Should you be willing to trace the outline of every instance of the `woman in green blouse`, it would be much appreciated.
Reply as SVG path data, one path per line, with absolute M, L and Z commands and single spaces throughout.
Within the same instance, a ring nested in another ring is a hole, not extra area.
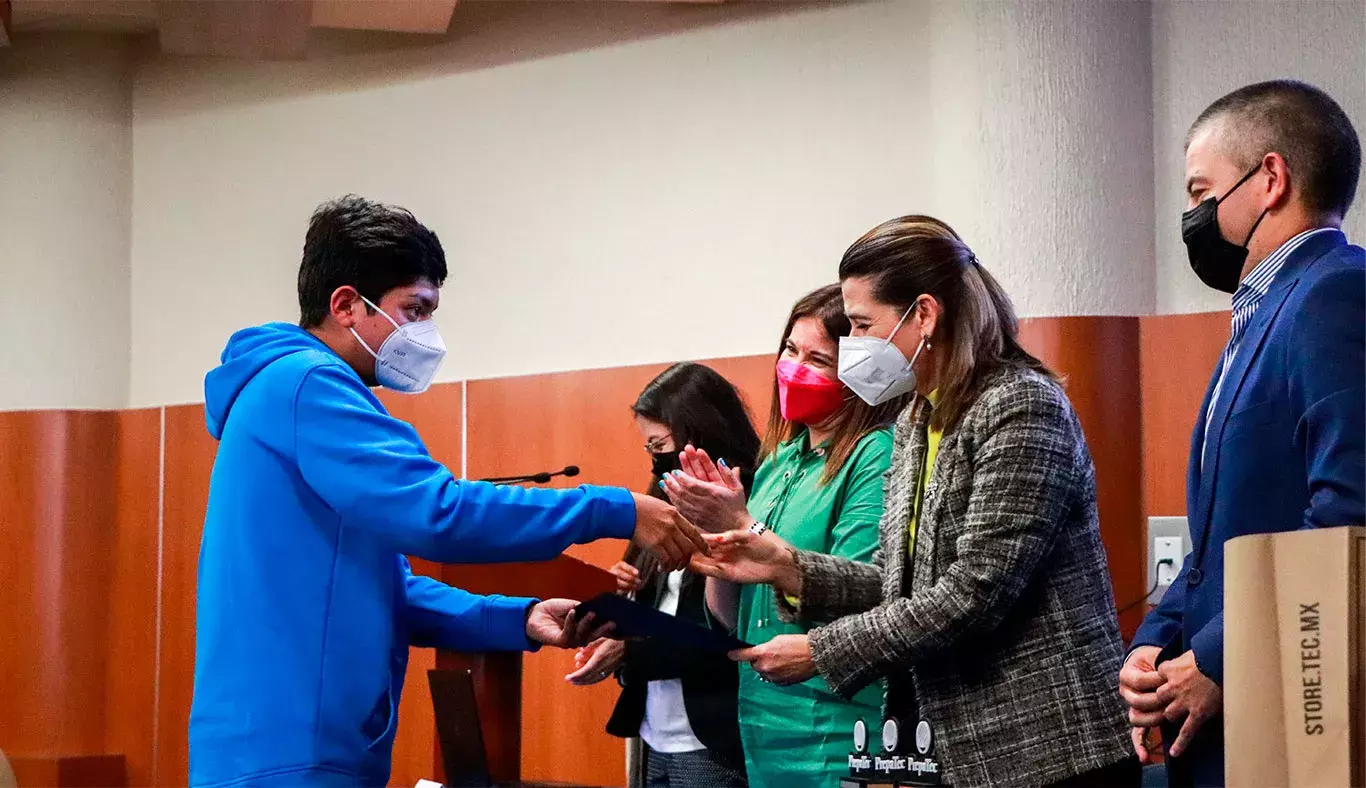
M 694 524 L 714 532 L 745 528 L 757 531 L 771 530 L 796 547 L 863 562 L 870 561 L 878 543 L 878 525 L 882 512 L 882 477 L 889 467 L 892 448 L 890 425 L 906 402 L 898 398 L 875 407 L 867 405 L 837 381 L 838 339 L 851 333 L 838 285 L 829 285 L 802 298 L 791 312 L 780 343 L 770 417 L 750 500 L 746 502 L 738 471 L 689 448 L 680 459 L 687 472 L 676 472 L 662 483 L 673 502 Z M 750 783 L 755 788 L 828 788 L 845 766 L 855 719 L 877 720 L 882 699 L 881 689 L 874 684 L 848 702 L 835 695 L 819 679 L 783 688 L 763 681 L 748 665 L 742 665 L 739 695 L 740 726 Z M 806 626 L 781 622 L 771 585 L 741 586 L 709 579 L 706 598 L 712 614 L 745 641 L 757 645 L 783 634 L 805 633 Z

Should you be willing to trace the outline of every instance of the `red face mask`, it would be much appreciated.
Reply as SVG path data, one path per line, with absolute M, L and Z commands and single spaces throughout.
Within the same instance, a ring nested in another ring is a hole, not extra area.
M 781 415 L 786 420 L 809 426 L 822 423 L 841 408 L 845 399 L 844 386 L 839 381 L 824 377 L 805 365 L 787 360 L 778 360 L 776 369 Z

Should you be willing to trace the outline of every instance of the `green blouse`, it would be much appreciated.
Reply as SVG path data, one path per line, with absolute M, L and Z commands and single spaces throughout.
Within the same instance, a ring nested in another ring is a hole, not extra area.
M 893 442 L 890 427 L 866 434 L 837 474 L 825 484 L 820 481 L 825 468 L 826 446 L 810 447 L 806 431 L 780 446 L 757 470 L 748 507 L 750 515 L 798 549 L 816 551 L 859 561 L 870 561 L 879 544 L 878 528 L 883 509 L 882 477 L 890 466 Z M 828 787 L 840 773 L 852 745 L 852 722 L 861 717 L 876 731 L 882 695 L 881 682 L 868 686 L 853 701 L 845 701 L 830 691 L 821 676 L 788 688 L 761 682 L 750 666 L 741 664 L 740 723 L 752 788 L 814 786 Z M 774 588 L 765 585 L 744 587 L 740 595 L 737 637 L 757 645 L 783 634 L 804 634 L 808 627 L 779 620 Z

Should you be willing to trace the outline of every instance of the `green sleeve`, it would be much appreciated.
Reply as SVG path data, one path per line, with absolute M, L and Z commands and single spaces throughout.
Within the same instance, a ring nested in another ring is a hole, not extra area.
M 890 467 L 894 440 L 889 430 L 880 429 L 863 438 L 850 458 L 844 473 L 843 490 L 838 499 L 839 510 L 835 514 L 829 554 L 859 562 L 870 562 L 879 545 L 879 525 L 884 508 L 883 477 Z

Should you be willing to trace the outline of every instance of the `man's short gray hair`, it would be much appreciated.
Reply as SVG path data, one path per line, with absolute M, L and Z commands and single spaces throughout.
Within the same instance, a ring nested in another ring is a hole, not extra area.
M 1291 80 L 1276 80 L 1245 86 L 1220 98 L 1203 111 L 1191 127 L 1186 139 L 1186 147 L 1197 133 L 1218 125 L 1218 143 L 1242 170 L 1251 169 L 1267 153 L 1276 152 L 1285 159 L 1294 185 L 1308 209 L 1322 216 L 1344 217 L 1354 200 L 1361 166 L 1361 145 L 1355 129 L 1342 108 L 1323 91 L 1307 83 Z

